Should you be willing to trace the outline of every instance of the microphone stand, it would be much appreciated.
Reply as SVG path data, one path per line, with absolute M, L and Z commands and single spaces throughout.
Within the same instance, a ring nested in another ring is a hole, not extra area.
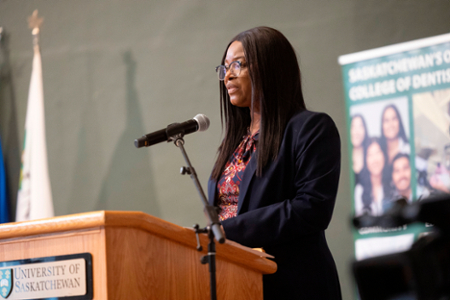
M 217 212 L 214 206 L 209 205 L 203 190 L 201 186 L 194 168 L 191 164 L 184 147 L 183 133 L 177 134 L 170 134 L 170 128 L 172 124 L 167 127 L 167 135 L 171 141 L 174 141 L 175 146 L 179 147 L 185 160 L 187 167 L 182 167 L 180 171 L 182 175 L 189 174 L 197 189 L 204 207 L 205 216 L 208 218 L 208 225 L 206 228 L 200 229 L 198 224 L 194 225 L 195 232 L 197 240 L 197 251 L 203 251 L 202 247 L 200 244 L 198 234 L 201 233 L 207 233 L 209 238 L 208 251 L 208 255 L 201 257 L 201 263 L 204 264 L 209 263 L 210 281 L 210 286 L 211 300 L 217 300 L 216 289 L 216 267 L 215 258 L 216 252 L 214 238 L 220 243 L 224 243 L 225 239 L 224 235 L 220 227 L 220 223 Z

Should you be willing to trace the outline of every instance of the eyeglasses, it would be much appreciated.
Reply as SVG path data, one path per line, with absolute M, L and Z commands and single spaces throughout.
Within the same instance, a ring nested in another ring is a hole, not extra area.
M 216 67 L 216 71 L 218 75 L 219 80 L 222 81 L 224 80 L 226 76 L 227 70 L 230 70 L 230 73 L 234 76 L 238 76 L 240 73 L 242 67 L 242 63 L 239 61 L 234 61 L 230 63 L 228 67 L 227 67 L 224 65 L 220 65 Z

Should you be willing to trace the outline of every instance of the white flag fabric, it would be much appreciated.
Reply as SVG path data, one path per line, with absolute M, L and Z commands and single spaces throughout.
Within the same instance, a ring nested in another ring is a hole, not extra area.
M 48 170 L 46 141 L 45 128 L 44 103 L 41 58 L 38 44 L 35 45 L 31 78 L 29 90 L 25 128 L 25 135 L 24 146 L 22 154 L 22 164 L 16 212 L 16 222 L 30 220 L 53 217 L 54 213 L 52 199 L 50 182 Z

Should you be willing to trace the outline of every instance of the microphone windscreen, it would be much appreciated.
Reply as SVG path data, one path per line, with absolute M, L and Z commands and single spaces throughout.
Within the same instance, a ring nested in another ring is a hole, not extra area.
M 206 115 L 202 114 L 198 114 L 192 119 L 195 119 L 198 123 L 198 127 L 199 125 L 198 131 L 205 131 L 209 128 L 210 122 L 209 118 Z

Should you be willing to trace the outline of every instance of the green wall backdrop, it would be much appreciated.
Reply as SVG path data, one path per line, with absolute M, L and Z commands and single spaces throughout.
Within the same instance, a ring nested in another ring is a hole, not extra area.
M 15 206 L 32 58 L 32 36 L 26 20 L 36 8 L 45 21 L 41 30 L 41 40 L 49 169 L 56 216 L 95 210 L 139 210 L 183 226 L 190 226 L 195 223 L 205 224 L 201 204 L 191 178 L 178 174 L 184 161 L 179 150 L 173 144 L 162 144 L 143 149 L 135 149 L 133 140 L 145 133 L 160 129 L 173 122 L 188 120 L 200 112 L 210 117 L 211 125 L 208 131 L 186 137 L 186 148 L 205 188 L 221 136 L 218 97 L 218 85 L 214 68 L 219 62 L 227 43 L 235 34 L 252 27 L 263 25 L 277 28 L 287 36 L 299 55 L 308 109 L 327 112 L 336 122 L 342 137 L 342 172 L 339 192 L 333 219 L 326 234 L 339 269 L 344 299 L 353 298 L 349 267 L 353 252 L 350 224 L 350 199 L 347 139 L 341 72 L 336 58 L 341 55 L 449 32 L 450 4 L 449 0 L 381 0 L 215 1 L 198 0 L 168 1 L 131 0 L 0 0 L 0 25 L 4 28 L 0 56 L 0 129 L 8 174 L 12 213 Z

